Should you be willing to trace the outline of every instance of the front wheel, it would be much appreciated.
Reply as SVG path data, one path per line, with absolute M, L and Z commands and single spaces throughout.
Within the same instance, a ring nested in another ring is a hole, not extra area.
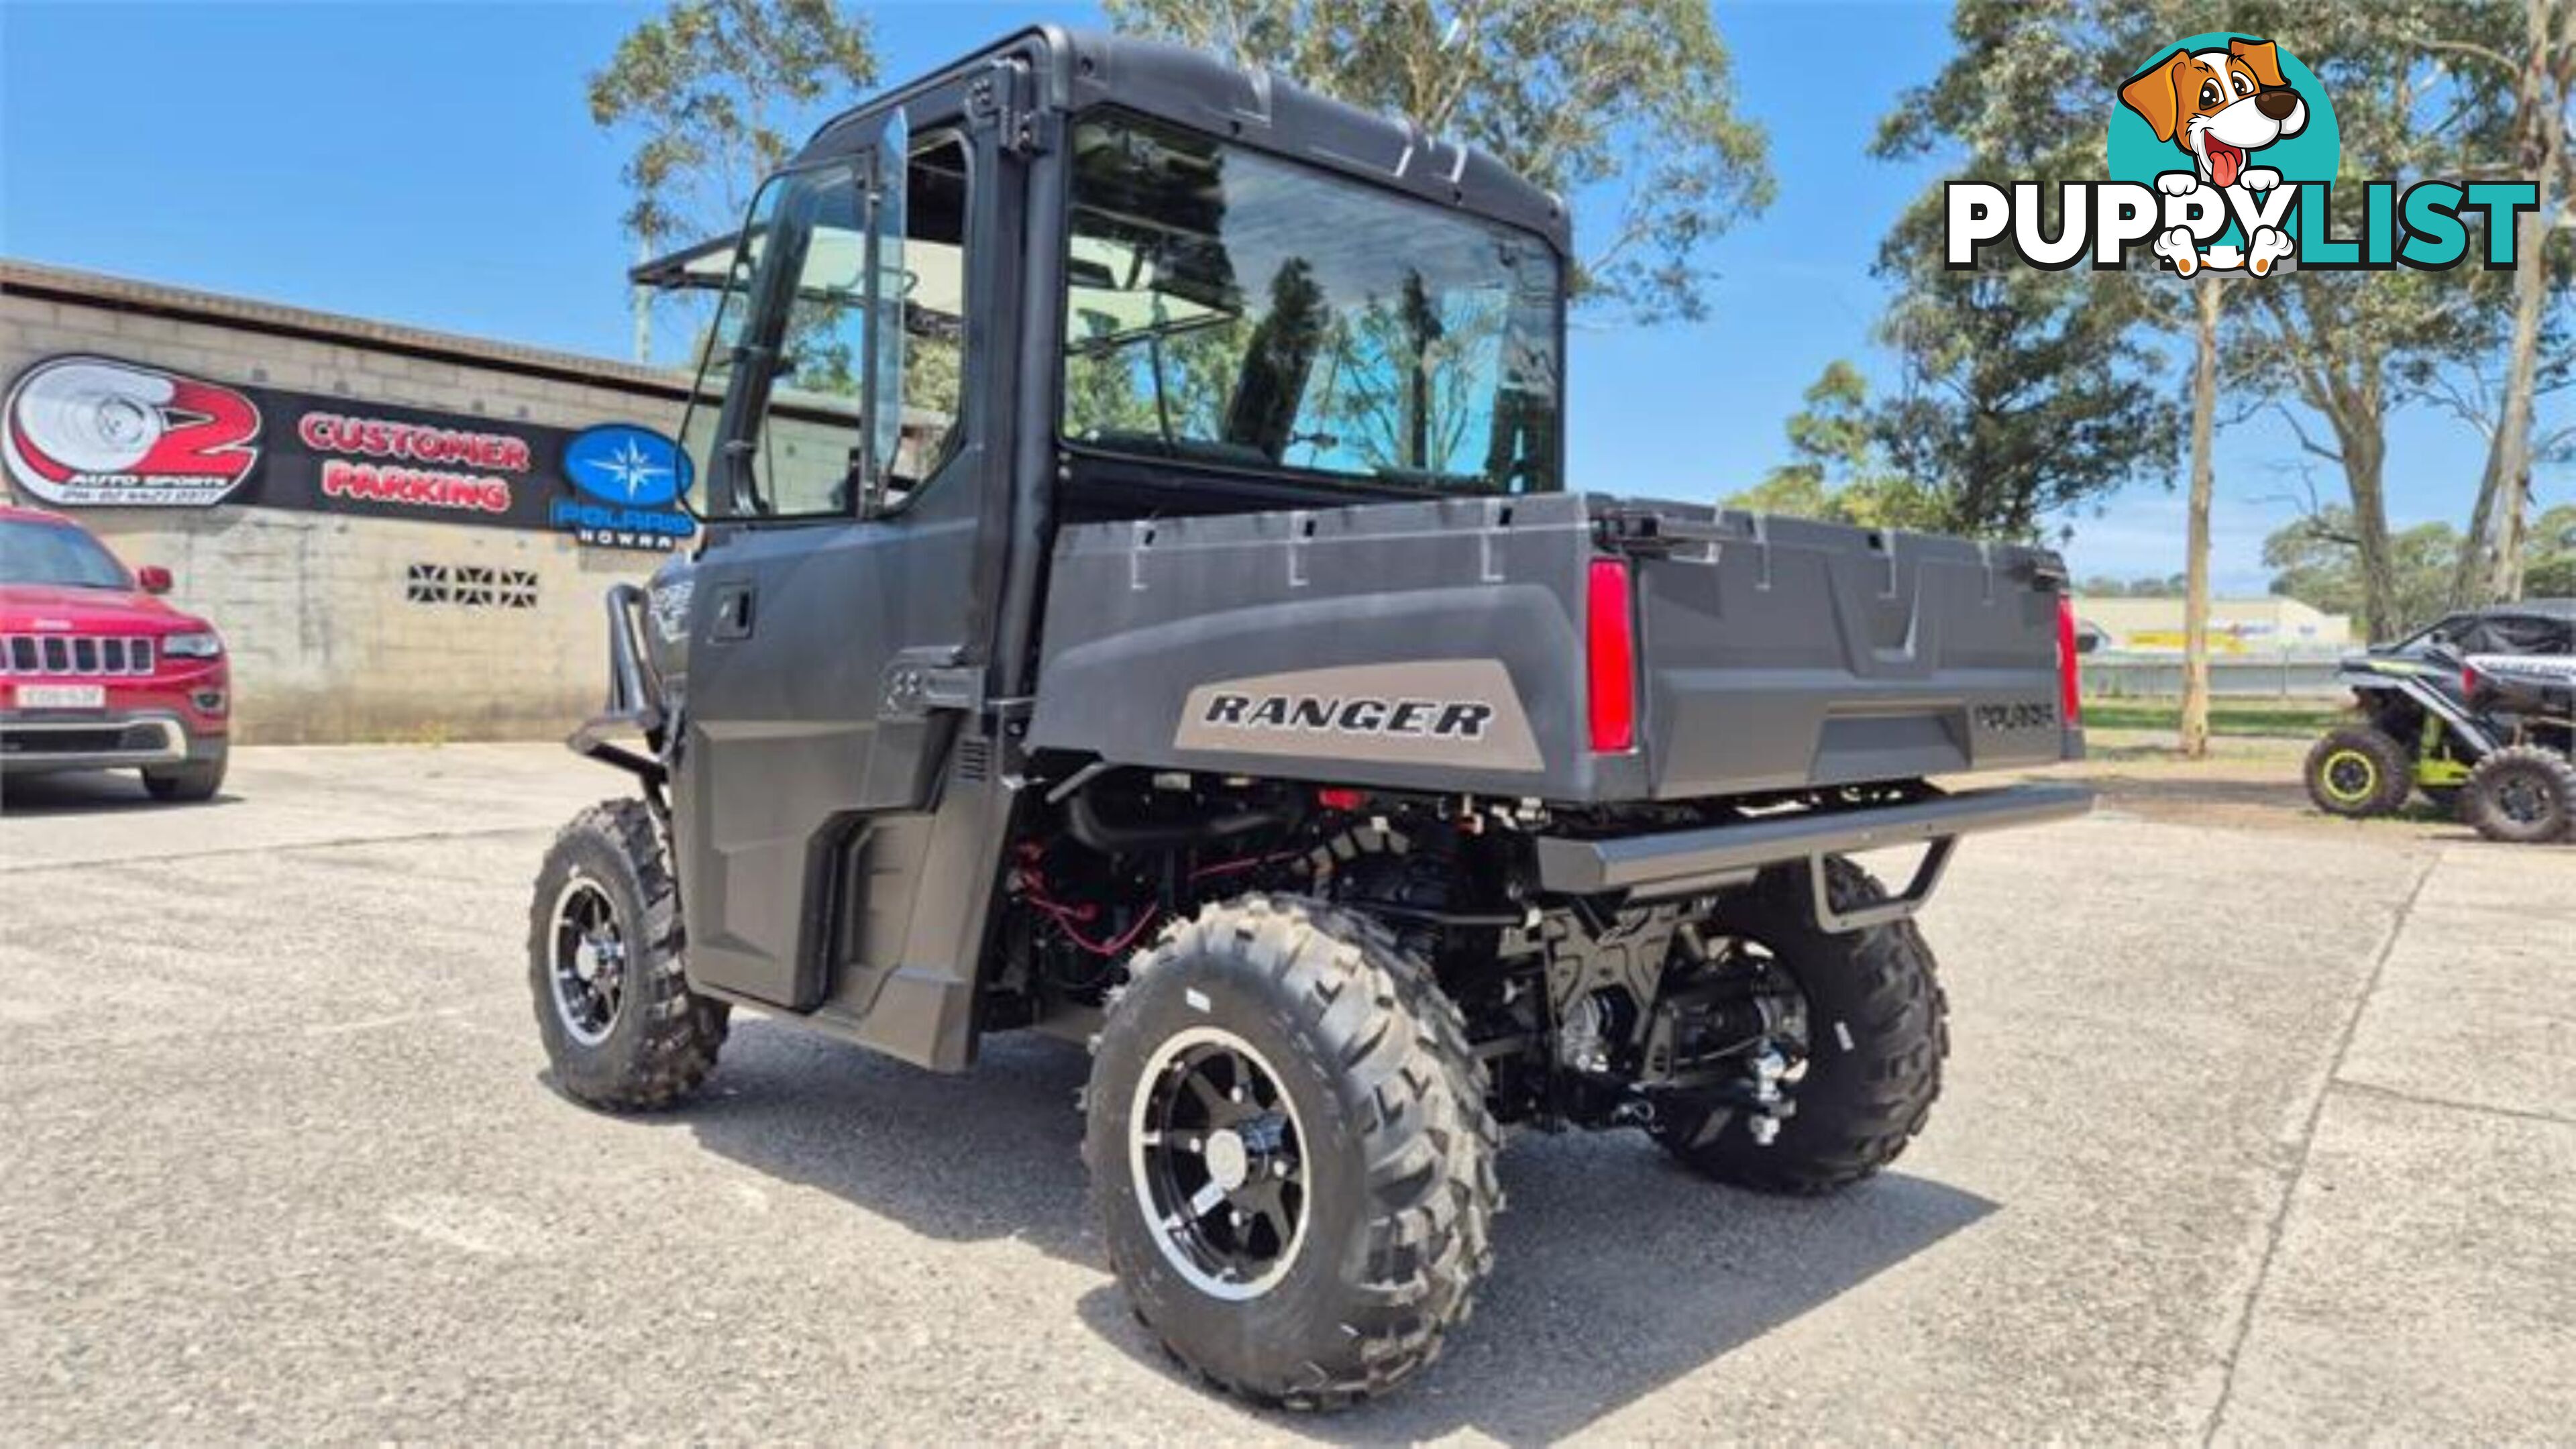
M 2413 790 L 2411 755 L 2401 742 L 2380 729 L 2367 725 L 2341 727 L 2330 732 L 2310 750 L 2303 773 L 2310 800 L 2322 811 L 2345 818 L 2369 818 L 2394 814 L 2405 805 Z
M 220 751 L 210 757 L 170 766 L 145 767 L 141 772 L 143 783 L 153 799 L 166 802 L 201 802 L 213 799 L 220 790 L 227 771 L 228 751 Z
M 531 907 L 529 951 L 535 1014 L 557 1085 L 583 1103 L 616 1111 L 650 1110 L 671 1105 L 695 1091 L 711 1072 L 728 1026 L 728 1007 L 689 991 L 683 969 L 684 936 L 677 892 L 654 818 L 640 800 L 620 800 L 590 807 L 562 829 L 542 865 Z
M 1922 1127 L 1939 1092 L 1948 1043 L 1946 1000 L 1938 985 L 1931 952 L 1911 919 L 1846 933 L 1825 932 L 1815 921 L 1808 874 L 1801 868 L 1771 872 L 1756 889 L 1723 902 L 1701 927 L 1708 935 L 1726 937 L 1790 983 L 1802 997 L 1805 1044 L 1779 1085 L 1791 1108 L 1767 1142 L 1753 1115 L 1717 1100 L 1684 1101 L 1658 1116 L 1655 1135 L 1683 1164 L 1714 1180 L 1758 1190 L 1802 1195 L 1829 1192 L 1873 1175 L 1895 1159 Z M 1827 863 L 1830 899 L 1837 910 L 1852 911 L 1886 900 L 1884 890 L 1870 873 L 1836 858 Z
M 1434 1360 L 1491 1265 L 1490 1221 L 1502 1205 L 1493 1162 L 1500 1134 L 1486 1107 L 1484 1073 L 1466 1042 L 1463 1021 L 1422 962 L 1366 917 L 1301 898 L 1252 895 L 1207 907 L 1140 958 L 1097 1039 L 1087 1099 L 1085 1152 L 1109 1258 L 1138 1315 L 1176 1358 L 1219 1386 L 1258 1401 L 1300 1408 L 1332 1408 L 1391 1388 Z

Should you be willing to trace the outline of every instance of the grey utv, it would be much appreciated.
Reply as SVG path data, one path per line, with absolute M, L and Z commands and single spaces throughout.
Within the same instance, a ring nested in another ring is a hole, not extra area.
M 1912 921 L 1962 834 L 2080 814 L 2083 789 L 2028 783 L 1955 792 L 1934 780 L 2080 757 L 2064 568 L 2046 551 L 1565 492 L 1560 431 L 1567 222 L 1563 205 L 1473 151 L 1186 50 L 1030 30 L 831 121 L 759 195 L 741 236 L 641 268 L 644 281 L 716 288 L 716 325 L 684 431 L 705 528 L 646 588 L 610 591 L 611 702 L 573 741 L 642 787 L 573 821 L 542 865 L 529 938 L 536 1015 L 563 1089 L 612 1110 L 668 1106 L 705 1080 L 738 1004 L 944 1072 L 967 1069 L 987 1033 L 1037 1029 L 1091 1045 L 1086 1148 L 1107 1255 L 1144 1321 L 1193 1369 L 1253 1399 L 1321 1408 L 1390 1388 L 1433 1360 L 1490 1267 L 1501 1126 L 1641 1129 L 1706 1176 L 1774 1191 L 1817 1193 L 1878 1171 L 1924 1126 L 1949 1040 L 1930 953 Z M 1921 845 L 1921 865 L 1892 892 L 1843 857 Z

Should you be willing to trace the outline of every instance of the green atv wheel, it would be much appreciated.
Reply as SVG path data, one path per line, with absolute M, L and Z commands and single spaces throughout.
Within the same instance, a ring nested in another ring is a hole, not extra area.
M 2349 726 L 2329 732 L 2311 751 L 2305 764 L 2305 783 L 2312 802 L 2325 813 L 2348 818 L 2370 818 L 2394 814 L 2405 805 L 2413 790 L 2412 761 L 2405 746 L 2385 732 L 2368 726 Z

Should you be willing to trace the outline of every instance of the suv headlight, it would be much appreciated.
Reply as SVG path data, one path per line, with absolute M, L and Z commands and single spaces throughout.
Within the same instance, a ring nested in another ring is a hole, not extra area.
M 164 657 L 179 658 L 210 659 L 220 657 L 222 648 L 219 636 L 211 631 L 194 631 L 168 635 L 160 642 Z

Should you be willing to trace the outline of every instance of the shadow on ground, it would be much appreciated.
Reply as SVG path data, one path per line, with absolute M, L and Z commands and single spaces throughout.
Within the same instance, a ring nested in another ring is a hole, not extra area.
M 1276 1429 L 1339 1439 L 1413 1440 L 1471 1428 L 1510 1442 L 1553 1439 L 1575 1431 L 1979 1221 L 1995 1204 L 1937 1183 L 1895 1172 L 1831 1199 L 1790 1201 L 1717 1188 L 1680 1171 L 1639 1134 L 1522 1136 L 1501 1163 L 1510 1208 L 1497 1224 L 1497 1266 L 1471 1322 L 1453 1335 L 1442 1363 L 1388 1400 L 1327 1419 L 1265 1415 Z M 818 1188 L 930 1237 L 959 1242 L 1017 1237 L 1061 1258 L 1107 1272 L 1091 1221 L 1075 1100 L 1088 1066 L 1080 1048 L 1048 1040 L 1007 1038 L 989 1044 L 975 1073 L 953 1077 L 928 1073 L 776 1023 L 739 1017 L 712 1094 L 671 1119 L 709 1150 L 778 1179 Z M 1111 1282 L 1066 1307 L 1105 1340 L 1167 1374 L 1177 1391 L 1204 1392 L 1164 1358 Z
M 222 792 L 209 802 L 159 802 L 149 795 L 138 773 L 130 769 L 68 772 L 8 777 L 0 786 L 0 810 L 13 815 L 99 814 L 133 810 L 187 809 L 232 804 L 238 797 Z

